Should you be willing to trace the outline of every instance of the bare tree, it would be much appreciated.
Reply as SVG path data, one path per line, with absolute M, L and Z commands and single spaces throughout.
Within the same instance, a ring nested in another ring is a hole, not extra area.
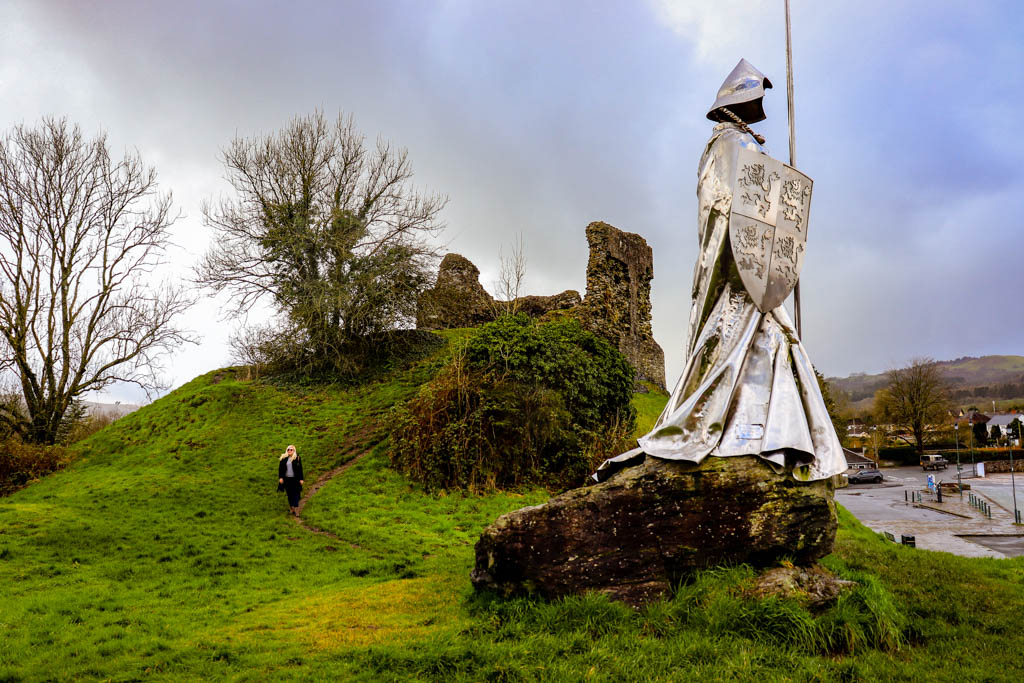
M 499 260 L 500 264 L 499 277 L 494 286 L 496 296 L 493 302 L 494 316 L 505 315 L 514 315 L 518 310 L 520 293 L 526 270 L 526 259 L 523 246 L 523 238 L 520 232 L 511 248 L 511 253 L 506 256 L 503 251 L 499 248 Z
M 144 165 L 137 154 L 127 153 L 121 161 L 111 160 L 104 134 L 87 141 L 78 126 L 69 126 L 65 119 L 47 119 L 36 127 L 17 126 L 0 141 L 0 371 L 15 374 L 24 402 L 24 413 L 0 407 L 0 420 L 23 438 L 37 443 L 53 443 L 71 406 L 84 394 L 118 382 L 134 383 L 148 390 L 158 388 L 161 356 L 189 338 L 173 322 L 192 302 L 182 289 L 168 285 L 148 285 L 161 261 L 173 216 L 171 195 L 158 195 L 155 170 Z
M 882 415 L 896 426 L 905 428 L 912 433 L 917 452 L 922 453 L 927 432 L 944 423 L 949 411 L 948 385 L 936 362 L 930 358 L 914 358 L 907 367 L 887 371 L 888 386 L 877 394 L 876 400 L 879 404 L 875 412 Z
M 448 201 L 443 195 L 419 193 L 410 183 L 413 175 L 407 152 L 381 139 L 370 150 L 350 118 L 339 117 L 332 125 L 319 110 L 310 115 L 297 117 L 283 130 L 273 135 L 234 139 L 222 155 L 235 196 L 204 206 L 205 219 L 215 234 L 215 242 L 197 270 L 197 281 L 217 292 L 226 291 L 234 297 L 234 314 L 247 313 L 258 300 L 269 299 L 284 318 L 279 326 L 306 350 L 309 360 L 332 363 L 354 342 L 415 320 L 417 295 L 429 284 L 436 251 L 426 239 L 443 228 L 437 216 Z

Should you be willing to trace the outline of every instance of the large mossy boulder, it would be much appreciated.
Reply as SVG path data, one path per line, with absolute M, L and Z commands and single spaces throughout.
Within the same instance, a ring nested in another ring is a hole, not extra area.
M 809 565 L 832 550 L 837 522 L 830 481 L 800 483 L 787 474 L 778 474 L 755 456 L 725 458 L 709 457 L 699 464 L 648 458 L 641 464 L 623 469 L 605 482 L 568 491 L 543 504 L 506 513 L 485 530 L 477 544 L 473 585 L 507 595 L 537 594 L 550 598 L 596 591 L 635 606 L 667 595 L 671 587 L 694 570 L 727 563 L 745 563 L 764 568 L 788 559 L 797 565 Z

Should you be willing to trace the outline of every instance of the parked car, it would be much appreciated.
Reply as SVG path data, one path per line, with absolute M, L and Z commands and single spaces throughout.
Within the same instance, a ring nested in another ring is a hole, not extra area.
M 849 484 L 872 483 L 882 483 L 884 478 L 881 472 L 876 469 L 862 469 L 847 473 Z
M 921 456 L 920 462 L 923 471 L 932 470 L 945 470 L 948 466 L 948 462 L 941 455 L 935 454 L 925 454 Z

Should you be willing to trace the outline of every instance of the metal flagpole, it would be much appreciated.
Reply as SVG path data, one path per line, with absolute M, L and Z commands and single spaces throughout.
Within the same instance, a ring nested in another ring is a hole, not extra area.
M 789 135 L 789 165 L 796 168 L 795 127 L 794 110 L 792 53 L 791 38 L 791 28 L 789 0 L 785 0 L 786 53 L 787 69 L 787 92 Z M 794 297 L 794 321 L 798 337 L 802 339 L 800 283 L 798 279 L 795 285 L 793 293 Z

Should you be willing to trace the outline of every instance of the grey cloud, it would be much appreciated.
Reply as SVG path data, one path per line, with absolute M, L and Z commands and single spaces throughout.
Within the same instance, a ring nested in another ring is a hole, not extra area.
M 788 158 L 781 3 L 701 5 L 695 21 L 671 29 L 650 6 L 639 3 L 343 2 L 126 2 L 22 2 L 0 8 L 3 74 L 13 74 L 19 90 L 0 104 L 3 126 L 51 113 L 67 115 L 89 129 L 106 128 L 116 146 L 137 146 L 188 215 L 177 227 L 187 253 L 177 256 L 179 273 L 204 249 L 199 201 L 224 190 L 217 152 L 232 136 L 272 131 L 315 107 L 352 112 L 362 130 L 408 147 L 420 185 L 450 194 L 445 243 L 478 263 L 487 282 L 497 268 L 498 250 L 522 232 L 529 259 L 527 289 L 540 294 L 581 287 L 587 255 L 583 227 L 600 219 L 643 235 L 655 249 L 654 330 L 667 355 L 670 382 L 680 372 L 696 238 L 695 167 L 711 128 L 703 115 L 723 77 L 743 55 L 777 84 L 765 103 L 770 119 L 759 126 L 776 158 Z M 805 341 L 814 362 L 827 374 L 874 371 L 918 354 L 942 357 L 1020 350 L 1024 325 L 1015 316 L 974 313 L 970 306 L 981 297 L 992 310 L 1011 310 L 1020 288 L 1014 210 L 1024 192 L 1019 163 L 1023 145 L 1012 124 L 1022 105 L 1007 67 L 1022 63 L 1021 12 L 1010 2 L 888 3 L 880 0 L 864 3 L 793 3 L 798 162 L 817 182 L 804 284 Z M 178 383 L 228 360 L 224 343 L 231 321 L 214 323 L 215 305 L 209 302 L 191 318 L 208 339 L 202 348 L 184 351 L 176 365 Z M 699 26 L 725 26 L 731 31 L 711 38 L 694 33 Z

